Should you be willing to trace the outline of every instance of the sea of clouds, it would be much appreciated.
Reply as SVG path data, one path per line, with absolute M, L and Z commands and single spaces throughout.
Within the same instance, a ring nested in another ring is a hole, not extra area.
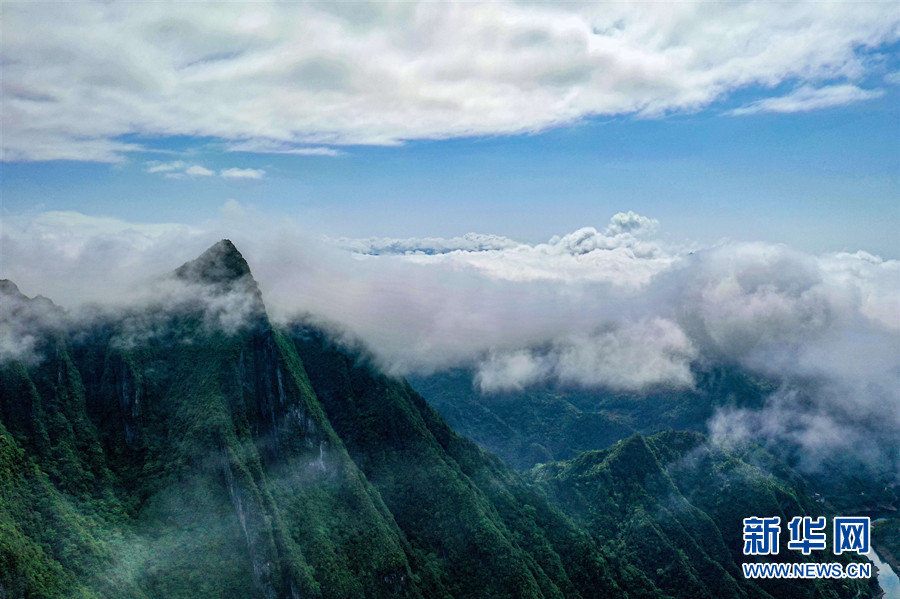
M 161 276 L 228 236 L 248 260 L 272 319 L 310 318 L 364 342 L 383 367 L 394 374 L 425 374 L 460 365 L 475 370 L 476 392 L 503 392 L 546 383 L 638 392 L 652 387 L 689 388 L 694 384 L 692 366 L 723 364 L 744 368 L 781 384 L 762 410 L 721 410 L 709 425 L 714 438 L 757 437 L 796 444 L 813 455 L 844 450 L 882 452 L 893 431 L 900 430 L 900 262 L 862 252 L 813 255 L 775 244 L 723 242 L 711 247 L 677 246 L 659 241 L 657 220 L 629 212 L 615 214 L 604 228 L 587 227 L 533 245 L 491 235 L 471 235 L 450 239 L 327 239 L 309 234 L 289 221 L 272 219 L 229 202 L 218 219 L 199 226 L 134 223 L 67 212 L 50 212 L 26 219 L 5 219 L 2 223 L 2 278 L 12 279 L 27 296 L 45 295 L 67 310 L 69 320 L 99 311 L 164 304 L 167 297 L 184 300 L 185 287 L 160 286 Z M 0 357 L 35 359 L 32 329 L 43 320 L 6 297 L 0 304 Z M 221 325 L 235 326 L 252 302 L 247 298 L 210 295 L 207 299 Z M 47 308 L 53 326 L 61 326 L 59 312 Z

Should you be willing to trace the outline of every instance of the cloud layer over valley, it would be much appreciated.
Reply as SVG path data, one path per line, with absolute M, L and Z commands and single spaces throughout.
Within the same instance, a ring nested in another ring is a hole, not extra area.
M 762 411 L 721 411 L 710 425 L 716 437 L 758 436 L 795 442 L 810 452 L 865 446 L 866 431 L 900 431 L 900 263 L 861 252 L 812 256 L 781 245 L 724 242 L 712 247 L 677 246 L 659 241 L 657 221 L 631 212 L 616 214 L 605 228 L 588 227 L 533 245 L 491 235 L 469 235 L 453 239 L 333 240 L 311 237 L 296 226 L 228 203 L 217 221 L 198 226 L 132 223 L 71 213 L 45 213 L 26 221 L 5 219 L 2 224 L 2 278 L 12 279 L 26 295 L 43 294 L 77 314 L 84 303 L 133 307 L 149 300 L 146 281 L 174 269 L 222 237 L 231 238 L 249 262 L 271 316 L 283 321 L 303 314 L 363 340 L 381 364 L 394 373 L 425 373 L 458 365 L 474 369 L 481 392 L 522 389 L 535 384 L 560 384 L 636 392 L 660 386 L 686 390 L 694 385 L 693 368 L 717 364 L 736 366 L 778 382 L 779 388 Z M 18 329 L 4 332 L 5 356 L 15 356 L 13 340 L 26 340 Z M 4 326 L 22 326 L 22 318 L 4 313 Z M 231 313 L 230 307 L 219 305 L 217 319 Z

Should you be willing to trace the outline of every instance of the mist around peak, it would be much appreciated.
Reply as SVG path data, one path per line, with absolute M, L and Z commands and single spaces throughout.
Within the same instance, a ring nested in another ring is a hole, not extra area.
M 585 227 L 538 244 L 465 235 L 457 239 L 329 240 L 293 224 L 232 206 L 218 221 L 195 227 L 86 222 L 88 216 L 42 215 L 27 227 L 4 226 L 4 273 L 30 294 L 42 293 L 64 304 L 76 319 L 91 312 L 83 306 L 100 304 L 106 310 L 139 313 L 138 306 L 154 306 L 151 314 L 200 304 L 210 326 L 236 330 L 260 314 L 260 293 L 273 322 L 288 322 L 301 317 L 363 342 L 378 366 L 393 374 L 422 376 L 458 367 L 473 371 L 474 394 L 526 392 L 546 385 L 641 396 L 660 388 L 687 393 L 697 385 L 696 372 L 720 366 L 740 369 L 775 383 L 777 390 L 750 413 L 741 408 L 723 408 L 709 424 L 715 438 L 746 438 L 798 446 L 809 469 L 822 468 L 831 454 L 872 455 L 897 463 L 890 432 L 900 428 L 900 263 L 860 251 L 814 255 L 779 244 L 723 242 L 707 247 L 664 240 L 664 223 L 629 211 L 614 215 L 607 226 Z M 134 331 L 153 331 L 152 316 L 149 325 L 133 315 Z M 178 267 L 191 254 L 203 257 Z M 174 271 L 184 276 L 159 277 Z

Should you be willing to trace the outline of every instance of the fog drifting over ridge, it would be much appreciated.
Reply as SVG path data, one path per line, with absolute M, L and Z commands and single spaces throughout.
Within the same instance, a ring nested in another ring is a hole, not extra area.
M 81 306 L 93 302 L 112 308 L 160 301 L 160 287 L 147 286 L 148 280 L 177 268 L 223 237 L 231 238 L 250 264 L 271 317 L 282 322 L 303 314 L 362 339 L 382 366 L 395 374 L 426 373 L 458 365 L 473 368 L 480 391 L 516 390 L 544 382 L 638 392 L 657 385 L 686 389 L 693 385 L 692 365 L 733 364 L 782 383 L 762 411 L 720 411 L 709 426 L 715 438 L 761 436 L 772 441 L 789 440 L 815 456 L 828 449 L 880 454 L 879 442 L 900 428 L 900 261 L 882 259 L 865 252 L 810 255 L 782 245 L 724 242 L 712 247 L 675 246 L 659 241 L 656 220 L 629 212 L 615 214 L 605 228 L 586 227 L 535 245 L 489 235 L 470 235 L 454 239 L 330 240 L 312 236 L 293 223 L 273 220 L 229 202 L 219 219 L 200 226 L 139 224 L 72 213 L 45 213 L 26 221 L 5 219 L 2 224 L 2 274 L 28 295 L 43 294 L 69 310 L 71 319 L 87 312 Z M 12 304 L 4 299 L 0 345 L 7 359 L 29 348 L 21 329 L 25 320 L 10 312 Z M 222 324 L 231 322 L 228 301 L 209 301 Z M 247 304 L 236 301 L 235 318 Z

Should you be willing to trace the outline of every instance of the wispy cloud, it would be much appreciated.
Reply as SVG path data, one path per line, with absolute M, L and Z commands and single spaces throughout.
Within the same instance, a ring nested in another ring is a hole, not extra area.
M 189 176 L 211 176 L 215 174 L 215 172 L 199 165 L 192 165 L 185 170 L 185 174 Z
M 151 173 L 168 173 L 176 171 L 182 171 L 188 167 L 187 163 L 180 161 L 162 162 L 156 161 L 146 162 L 146 172 Z
M 878 89 L 866 90 L 851 84 L 845 84 L 815 88 L 808 86 L 803 86 L 784 96 L 763 99 L 752 102 L 744 106 L 731 111 L 731 115 L 737 116 L 761 113 L 788 113 L 805 112 L 842 106 L 861 101 L 884 96 L 884 90 Z
M 119 141 L 126 135 L 164 136 L 181 135 L 220 139 L 264 151 L 331 156 L 335 145 L 403 143 L 408 140 L 528 133 L 598 115 L 662 115 L 705 108 L 738 90 L 796 81 L 803 92 L 796 98 L 754 104 L 748 111 L 779 110 L 783 112 L 834 106 L 871 94 L 848 83 L 811 91 L 817 81 L 854 82 L 872 71 L 871 54 L 898 39 L 900 15 L 892 2 L 836 3 L 799 2 L 788 5 L 755 2 L 719 4 L 713 12 L 700 0 L 674 3 L 370 3 L 178 4 L 78 4 L 10 3 L 4 6 L 3 160 L 79 160 L 116 161 L 140 146 Z
M 299 146 L 289 143 L 270 140 L 262 140 L 252 139 L 228 144 L 225 149 L 230 152 L 264 153 L 269 154 L 286 154 L 310 156 L 320 156 L 335 157 L 343 155 L 343 151 L 334 148 L 322 146 Z
M 265 170 L 261 169 L 243 168 L 228 168 L 220 171 L 220 176 L 227 179 L 243 179 L 258 180 L 263 178 L 265 174 Z
M 691 362 L 698 357 L 698 350 L 676 322 L 661 318 L 650 318 L 636 321 L 611 322 L 594 330 L 572 333 L 553 340 L 549 346 L 535 349 L 521 348 L 504 351 L 493 351 L 479 364 L 476 381 L 482 391 L 488 392 L 520 390 L 533 384 L 550 382 L 587 387 L 602 387 L 634 391 L 654 385 L 667 385 L 682 388 L 693 386 Z
M 145 162 L 146 173 L 157 174 L 162 174 L 165 178 L 178 180 L 185 179 L 189 177 L 206 177 L 214 175 L 215 172 L 200 165 L 196 164 L 190 164 L 182 160 L 177 160 L 168 162 L 154 161 Z

